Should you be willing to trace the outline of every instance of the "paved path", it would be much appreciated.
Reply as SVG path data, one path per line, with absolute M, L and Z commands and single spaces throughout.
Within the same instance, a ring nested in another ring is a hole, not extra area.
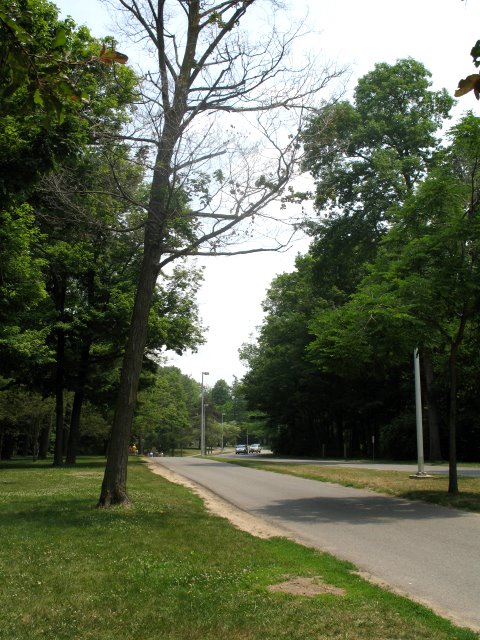
M 285 528 L 302 542 L 353 562 L 359 569 L 388 584 L 393 588 L 429 605 L 437 611 L 454 619 L 456 623 L 480 630 L 480 516 L 427 504 L 382 496 L 376 493 L 198 458 L 173 458 L 165 457 L 152 460 L 203 486 L 240 508 Z

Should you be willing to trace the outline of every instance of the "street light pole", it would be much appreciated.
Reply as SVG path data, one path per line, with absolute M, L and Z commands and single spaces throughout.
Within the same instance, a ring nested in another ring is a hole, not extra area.
M 222 429 L 221 444 L 221 450 L 223 453 L 224 447 L 224 413 L 222 413 L 221 416 L 222 420 L 221 425 Z
M 210 372 L 202 372 L 201 376 L 201 455 L 205 457 L 205 424 L 204 403 L 204 376 L 208 376 Z
M 415 348 L 414 353 L 415 400 L 416 408 L 416 423 L 417 445 L 418 470 L 416 476 L 425 476 L 424 461 L 423 438 L 422 413 L 421 388 L 420 373 L 420 368 L 419 353 L 417 348 Z

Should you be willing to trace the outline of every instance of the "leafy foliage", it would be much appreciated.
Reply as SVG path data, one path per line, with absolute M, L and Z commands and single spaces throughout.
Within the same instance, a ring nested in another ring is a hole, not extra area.
M 33 396 L 38 390 L 47 397 L 56 394 L 56 443 L 70 427 L 70 439 L 75 430 L 82 438 L 80 417 L 83 404 L 87 409 L 87 416 L 98 433 L 89 445 L 104 448 L 106 419 L 112 419 L 112 397 L 118 385 L 119 358 L 124 345 L 134 299 L 134 290 L 142 255 L 140 250 L 144 211 L 147 205 L 144 160 L 119 139 L 122 128 L 130 117 L 137 94 L 137 78 L 130 69 L 112 64 L 127 61 L 113 50 L 114 41 L 107 39 L 108 46 L 93 39 L 86 28 L 77 28 L 71 20 L 59 21 L 56 6 L 43 0 L 23 0 L 0 6 L 0 29 L 3 35 L 0 62 L 5 73 L 0 83 L 0 240 L 0 292 L 2 311 L 0 336 L 1 374 L 7 377 L 6 385 L 22 383 Z M 155 358 L 165 346 L 179 352 L 202 341 L 193 298 L 201 280 L 199 272 L 177 268 L 156 288 L 149 320 L 148 357 Z M 73 462 L 76 443 L 70 441 L 68 458 Z M 61 462 L 64 447 L 60 445 L 56 455 Z
M 0 98 L 5 99 L 16 94 L 21 94 L 21 107 L 26 113 L 42 108 L 46 117 L 44 121 L 45 126 L 54 117 L 61 123 L 65 117 L 66 101 L 81 102 L 88 102 L 89 96 L 82 87 L 80 80 L 83 72 L 79 73 L 80 68 L 100 64 L 110 65 L 116 62 L 124 65 L 129 58 L 104 44 L 97 55 L 85 51 L 81 53 L 72 46 L 72 36 L 74 32 L 74 23 L 70 20 L 58 22 L 56 7 L 50 3 L 40 0 L 0 0 L 0 68 L 2 80 L 0 84 Z
M 431 92 L 428 72 L 414 60 L 402 60 L 393 65 L 379 64 L 357 84 L 354 104 L 342 103 L 328 107 L 311 121 L 303 135 L 306 151 L 305 168 L 310 170 L 316 181 L 316 205 L 324 219 L 307 227 L 313 239 L 307 256 L 297 259 L 295 272 L 278 277 L 272 284 L 265 304 L 266 316 L 256 345 L 246 345 L 242 353 L 250 369 L 244 380 L 250 405 L 265 410 L 276 448 L 281 452 L 332 455 L 372 455 L 372 437 L 381 456 L 412 455 L 407 439 L 414 437 L 413 378 L 412 355 L 414 347 L 420 347 L 425 360 L 431 444 L 438 440 L 455 458 L 455 404 L 457 377 L 463 404 L 460 417 L 461 442 L 465 442 L 465 432 L 476 433 L 477 418 L 463 414 L 470 402 L 460 367 L 472 367 L 463 350 L 473 353 L 469 343 L 476 330 L 479 301 L 477 287 L 478 222 L 478 120 L 470 114 L 452 129 L 449 148 L 436 147 L 435 130 L 441 125 L 452 103 L 445 91 Z M 462 447 L 462 456 L 470 456 L 473 449 Z

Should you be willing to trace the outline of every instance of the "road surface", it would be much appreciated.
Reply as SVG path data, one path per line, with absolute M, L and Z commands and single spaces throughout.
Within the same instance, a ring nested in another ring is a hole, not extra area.
M 422 602 L 461 625 L 480 630 L 480 515 L 418 502 L 382 496 L 373 492 L 258 470 L 201 458 L 161 457 L 152 460 L 208 489 L 237 507 L 284 528 L 300 542 L 320 549 L 352 562 L 362 571 L 385 583 L 395 590 Z

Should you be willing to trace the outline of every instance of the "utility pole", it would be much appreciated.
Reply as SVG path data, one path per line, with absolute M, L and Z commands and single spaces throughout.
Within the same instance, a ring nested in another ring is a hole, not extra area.
M 414 350 L 414 363 L 415 385 L 416 424 L 417 446 L 418 469 L 415 475 L 409 476 L 412 478 L 425 478 L 429 477 L 424 468 L 424 458 L 423 435 L 422 410 L 421 389 L 420 366 L 419 353 L 417 347 Z
M 202 372 L 201 377 L 201 448 L 200 446 L 202 456 L 205 456 L 205 423 L 204 400 L 204 376 L 208 376 L 210 372 Z

